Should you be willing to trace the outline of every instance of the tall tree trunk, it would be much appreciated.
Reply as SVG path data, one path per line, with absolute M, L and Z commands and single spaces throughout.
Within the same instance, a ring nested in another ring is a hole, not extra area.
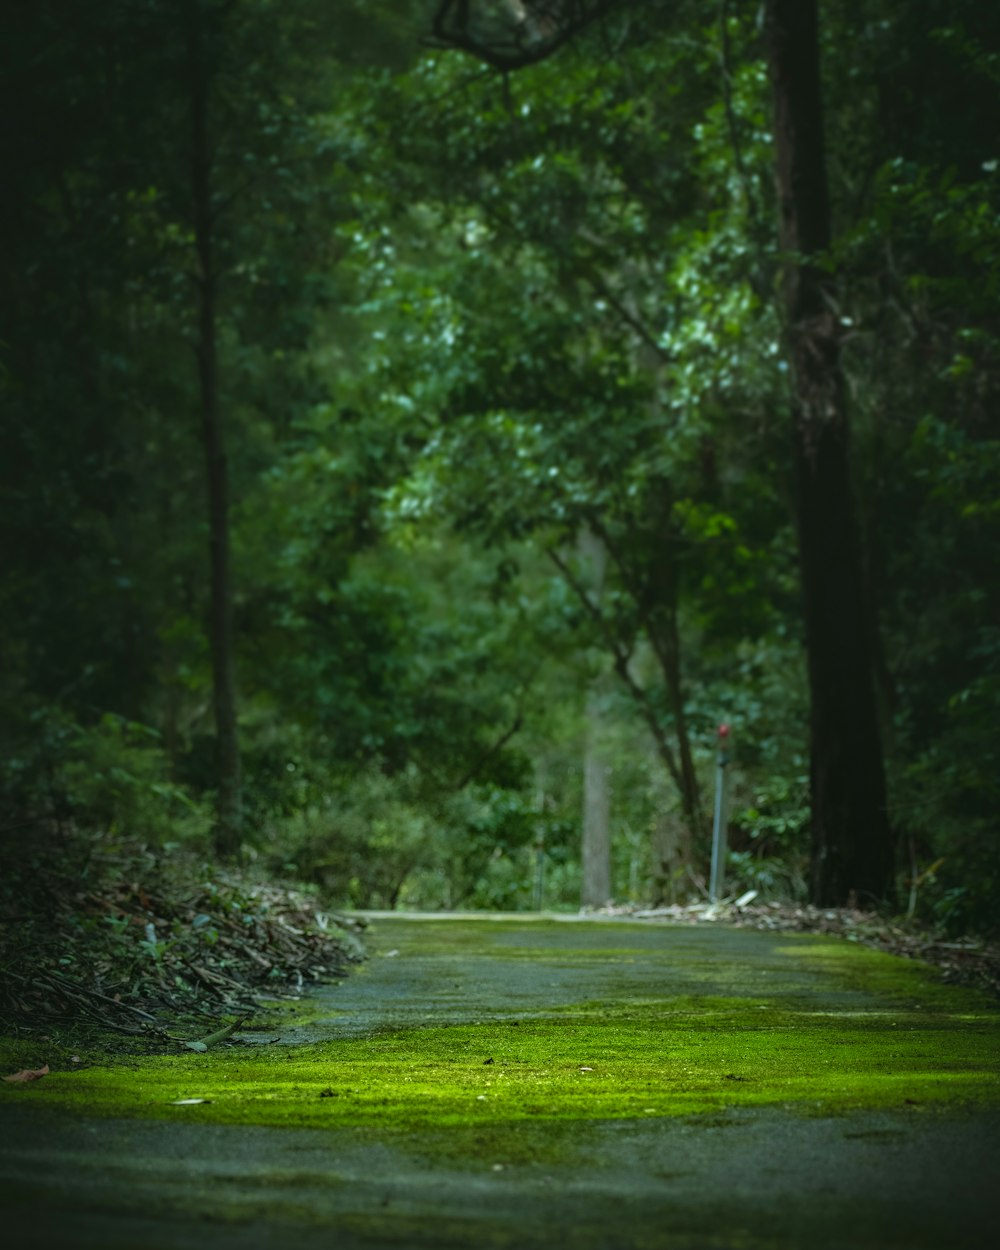
M 831 281 L 814 261 L 831 243 L 830 205 L 826 179 L 816 0 L 767 0 L 767 36 L 775 115 L 776 167 L 781 246 L 785 254 L 785 296 L 794 390 L 793 421 L 797 516 L 811 695 L 812 897 L 820 905 L 842 904 L 855 895 L 861 902 L 885 897 L 892 888 L 893 848 L 888 820 L 871 641 L 865 599 L 861 546 L 850 472 L 848 420 Z
M 206 62 L 203 33 L 196 5 L 189 10 L 188 60 L 191 113 L 191 167 L 194 228 L 198 265 L 198 310 L 197 351 L 203 452 L 205 457 L 210 557 L 210 636 L 213 678 L 213 703 L 216 737 L 217 804 L 214 843 L 218 855 L 228 859 L 239 851 L 242 831 L 240 757 L 237 731 L 233 657 L 233 638 L 229 546 L 229 479 L 222 422 L 220 418 L 217 355 L 217 311 L 218 277 L 215 261 L 214 220 L 212 206 L 212 164 L 208 120 L 209 71 Z
M 607 682 L 602 674 L 592 680 L 587 696 L 585 715 L 586 724 L 584 754 L 583 820 L 581 858 L 582 862 L 581 901 L 583 906 L 603 907 L 611 898 L 610 798 L 607 760 L 601 739 L 602 711 Z M 578 550 L 588 574 L 595 600 L 599 602 L 604 586 L 607 558 L 606 548 L 600 538 L 588 528 L 583 528 L 579 535 Z
M 587 713 L 587 731 L 584 762 L 584 790 L 581 901 L 583 906 L 602 907 L 612 899 L 611 870 L 609 769 L 599 738 L 601 721 L 599 695 L 592 691 L 588 696 Z

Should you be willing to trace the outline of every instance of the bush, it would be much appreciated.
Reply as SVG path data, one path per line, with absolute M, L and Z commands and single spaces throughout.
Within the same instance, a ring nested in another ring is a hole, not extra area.
M 442 791 L 431 786 L 424 775 L 412 767 L 391 775 L 373 764 L 350 778 L 345 778 L 300 811 L 273 822 L 270 833 L 272 868 L 318 885 L 338 902 L 357 907 L 451 908 L 461 906 L 513 906 L 525 891 L 518 850 L 534 842 L 540 818 L 521 794 L 490 785 L 470 786 L 458 791 Z
M 42 820 L 161 845 L 173 842 L 206 844 L 212 822 L 209 808 L 170 778 L 169 763 L 156 731 L 145 725 L 108 712 L 92 725 L 84 726 L 57 708 L 45 708 L 29 716 L 24 750 L 11 749 L 0 771 L 0 786 L 9 808 L 27 821 Z

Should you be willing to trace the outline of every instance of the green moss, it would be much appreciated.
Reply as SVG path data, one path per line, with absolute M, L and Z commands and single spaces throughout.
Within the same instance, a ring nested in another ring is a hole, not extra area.
M 908 1003 L 925 1009 L 936 1007 L 953 1010 L 960 991 L 942 982 L 936 969 L 918 960 L 901 958 L 854 943 L 806 935 L 784 935 L 784 942 L 776 948 L 776 953 L 819 977 L 837 979 L 844 987 L 876 995 L 891 1003 Z M 973 992 L 968 1000 L 984 1006 L 986 1001 Z
M 497 1122 L 614 1119 L 717 1111 L 723 1107 L 793 1103 L 833 1110 L 953 1102 L 1000 1102 L 1000 1082 L 996 1076 L 997 1022 L 995 1014 L 962 1011 L 959 1019 L 937 1010 L 839 1016 L 766 1002 L 692 998 L 681 1002 L 593 1003 L 562 1011 L 545 1020 L 402 1030 L 372 1037 L 291 1048 L 268 1047 L 153 1058 L 58 1073 L 28 1087 L 5 1087 L 3 1096 L 67 1105 L 92 1113 L 315 1127 L 376 1125 L 388 1129 L 463 1125 L 473 1130 Z M 204 1105 L 171 1106 L 182 1098 L 206 1098 Z
M 43 1081 L 24 1086 L 0 1085 L 0 1098 L 75 1109 L 88 1114 L 370 1131 L 387 1138 L 416 1135 L 423 1149 L 460 1158 L 538 1161 L 555 1154 L 564 1159 L 583 1122 L 717 1114 L 728 1108 L 779 1105 L 827 1115 L 851 1109 L 1000 1103 L 997 1067 L 1000 1015 L 983 996 L 940 985 L 926 967 L 842 942 L 794 937 L 760 946 L 760 958 L 751 969 L 723 960 L 711 964 L 690 936 L 685 956 L 707 993 L 662 992 L 665 971 L 684 984 L 678 950 L 621 942 L 613 949 L 599 947 L 608 937 L 576 927 L 573 952 L 543 950 L 516 926 L 478 925 L 475 934 L 482 958 L 507 966 L 512 950 L 551 969 L 567 959 L 620 967 L 637 961 L 648 974 L 641 985 L 602 991 L 613 996 L 585 1002 L 563 1001 L 518 1018 L 516 999 L 503 1002 L 504 1019 L 444 1024 L 429 1003 L 429 1020 L 303 1046 L 257 1046 L 99 1062 L 53 1073 Z M 442 923 L 408 931 L 417 982 L 444 952 L 470 956 L 468 936 Z M 37 1041 L 29 1049 L 7 1041 L 0 1050 L 9 1067 L 49 1063 L 54 1068 L 72 1066 Z M 287 1024 L 336 1014 L 308 1003 L 286 1014 Z M 205 1103 L 174 1107 L 176 1100 L 196 1098 Z

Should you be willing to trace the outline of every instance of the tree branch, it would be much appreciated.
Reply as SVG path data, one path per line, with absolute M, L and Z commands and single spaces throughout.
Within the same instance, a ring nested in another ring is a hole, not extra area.
M 664 737 L 658 717 L 647 692 L 636 681 L 629 669 L 630 655 L 615 636 L 606 618 L 583 585 L 563 558 L 554 548 L 547 548 L 545 552 L 558 569 L 596 625 L 613 657 L 615 670 L 629 691 L 652 734 L 658 751 L 680 794 L 684 794 L 681 772 L 671 747 Z
M 475 32 L 475 6 L 468 0 L 440 0 L 432 21 L 431 34 L 424 40 L 429 46 L 462 50 L 502 71 L 517 70 L 544 60 L 618 5 L 618 0 L 508 0 L 507 33 L 488 36 Z
M 637 314 L 633 313 L 615 294 L 603 274 L 596 268 L 583 269 L 582 278 L 589 282 L 606 301 L 625 324 L 629 326 L 641 341 L 664 363 L 673 363 L 674 355 L 662 346 Z
M 660 630 L 656 628 L 650 609 L 650 594 L 634 566 L 626 558 L 622 550 L 599 519 L 591 519 L 589 523 L 604 543 L 628 591 L 636 605 L 640 621 L 666 680 L 670 661 L 668 654 L 664 649 Z
M 732 52 L 728 27 L 729 9 L 729 0 L 721 0 L 719 22 L 721 35 L 720 54 L 724 108 L 735 167 L 745 197 L 748 219 L 755 225 L 759 219 L 758 208 L 749 173 L 745 165 L 733 97 Z
M 512 725 L 497 741 L 486 748 L 477 758 L 455 787 L 456 792 L 461 791 L 472 782 L 485 765 L 500 752 L 507 743 L 519 732 L 523 724 L 523 715 L 519 711 Z

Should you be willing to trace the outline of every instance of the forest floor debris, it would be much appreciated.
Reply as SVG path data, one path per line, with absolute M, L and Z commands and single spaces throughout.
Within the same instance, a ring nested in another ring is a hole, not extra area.
M 767 931 L 809 933 L 840 937 L 892 954 L 921 960 L 939 969 L 945 982 L 982 988 L 1000 999 L 1000 942 L 974 936 L 949 938 L 912 920 L 849 907 L 825 908 L 802 903 L 759 900 L 749 892 L 737 899 L 651 907 L 634 904 L 610 905 L 593 911 L 595 915 L 628 917 L 656 922 L 690 924 L 719 923 Z
M 76 838 L 60 848 L 51 847 L 6 874 L 0 889 L 0 1029 L 20 1036 L 68 1027 L 122 1034 L 151 1046 L 175 1045 L 206 1032 L 205 1024 L 258 1014 L 269 1002 L 299 996 L 308 985 L 345 976 L 349 965 L 362 957 L 361 921 L 323 910 L 316 899 L 283 886 L 256 881 L 238 872 L 206 867 L 188 855 L 155 853 L 143 847 L 108 849 L 101 841 Z

